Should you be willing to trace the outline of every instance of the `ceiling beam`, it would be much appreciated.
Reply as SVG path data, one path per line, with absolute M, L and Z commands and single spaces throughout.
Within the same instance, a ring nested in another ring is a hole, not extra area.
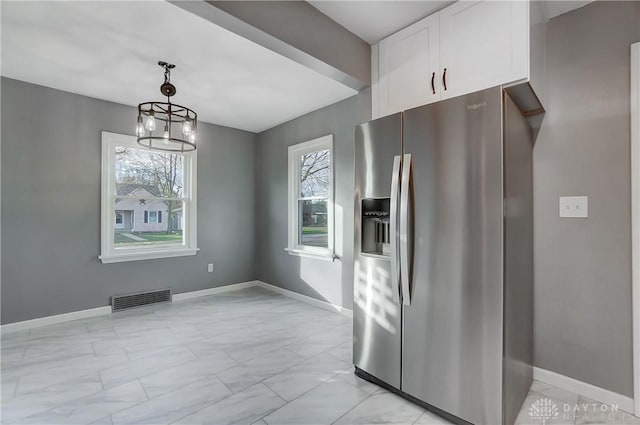
M 201 1 L 168 0 L 169 2 L 206 20 L 239 35 L 351 88 L 359 91 L 370 85 L 370 45 L 359 38 L 304 1 Z

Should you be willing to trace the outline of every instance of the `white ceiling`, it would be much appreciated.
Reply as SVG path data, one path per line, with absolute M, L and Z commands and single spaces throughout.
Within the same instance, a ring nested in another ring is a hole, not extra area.
M 313 6 L 351 32 L 369 43 L 373 44 L 407 26 L 455 2 L 453 1 L 377 1 L 365 0 L 333 1 L 313 0 L 308 2 Z
M 258 132 L 356 94 L 354 90 L 164 1 L 138 2 L 17 2 L 1 1 L 2 16 L 1 75 L 8 77 L 75 93 L 130 105 L 152 100 L 163 100 L 158 88 L 163 80 L 162 69 L 156 64 L 159 59 L 177 64 L 171 79 L 177 88 L 177 94 L 171 100 L 198 111 L 200 120 L 241 129 Z M 136 117 L 132 117 L 132 133 Z
M 413 23 L 442 9 L 456 1 L 427 0 L 401 1 L 351 0 L 336 1 L 330 0 L 308 0 L 310 4 L 354 34 L 371 44 L 375 44 L 382 39 Z M 591 3 L 594 0 L 577 0 L 573 1 L 555 0 L 532 0 L 540 2 L 545 18 L 549 19 Z

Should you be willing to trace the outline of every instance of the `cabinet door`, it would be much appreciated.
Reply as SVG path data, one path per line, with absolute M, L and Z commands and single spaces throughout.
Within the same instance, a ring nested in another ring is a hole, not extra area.
M 523 79 L 528 79 L 529 57 L 529 30 L 528 17 L 529 5 L 527 1 L 484 1 L 461 1 L 450 6 L 440 12 L 440 55 L 441 76 L 446 71 L 446 91 L 443 86 L 442 98 L 448 98 Z
M 390 36 L 379 43 L 378 60 L 379 83 L 378 88 L 378 109 L 379 117 L 435 101 L 440 99 L 440 79 L 438 75 L 439 65 L 439 17 L 436 13 Z

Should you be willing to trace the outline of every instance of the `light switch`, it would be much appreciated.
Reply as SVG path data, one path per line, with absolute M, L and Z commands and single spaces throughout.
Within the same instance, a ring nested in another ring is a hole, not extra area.
M 567 218 L 588 218 L 588 196 L 572 196 L 568 197 L 559 197 L 559 216 Z
M 214 266 L 211 262 L 209 265 L 208 263 L 208 272 L 210 273 L 214 271 Z

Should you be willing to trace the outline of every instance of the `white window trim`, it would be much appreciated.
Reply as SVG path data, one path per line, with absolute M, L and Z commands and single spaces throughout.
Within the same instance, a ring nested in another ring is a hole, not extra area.
M 184 218 L 183 232 L 185 244 L 180 246 L 175 245 L 164 247 L 115 249 L 113 241 L 115 226 L 113 203 L 116 197 L 115 188 L 115 146 L 122 146 L 140 149 L 135 137 L 103 131 L 102 136 L 101 209 L 101 255 L 97 257 L 104 263 L 111 263 L 195 255 L 199 251 L 197 244 L 197 151 L 190 152 L 184 154 L 184 169 L 183 178 L 185 203 L 188 203 L 187 214 Z
M 336 258 L 335 254 L 334 237 L 335 230 L 334 219 L 334 172 L 333 135 L 329 134 L 321 137 L 288 147 L 288 246 L 284 249 L 291 255 L 301 256 L 332 261 Z M 330 155 L 329 191 L 327 211 L 328 233 L 328 248 L 315 247 L 302 245 L 298 244 L 298 201 L 300 168 L 299 159 L 302 154 L 323 149 L 329 149 Z

